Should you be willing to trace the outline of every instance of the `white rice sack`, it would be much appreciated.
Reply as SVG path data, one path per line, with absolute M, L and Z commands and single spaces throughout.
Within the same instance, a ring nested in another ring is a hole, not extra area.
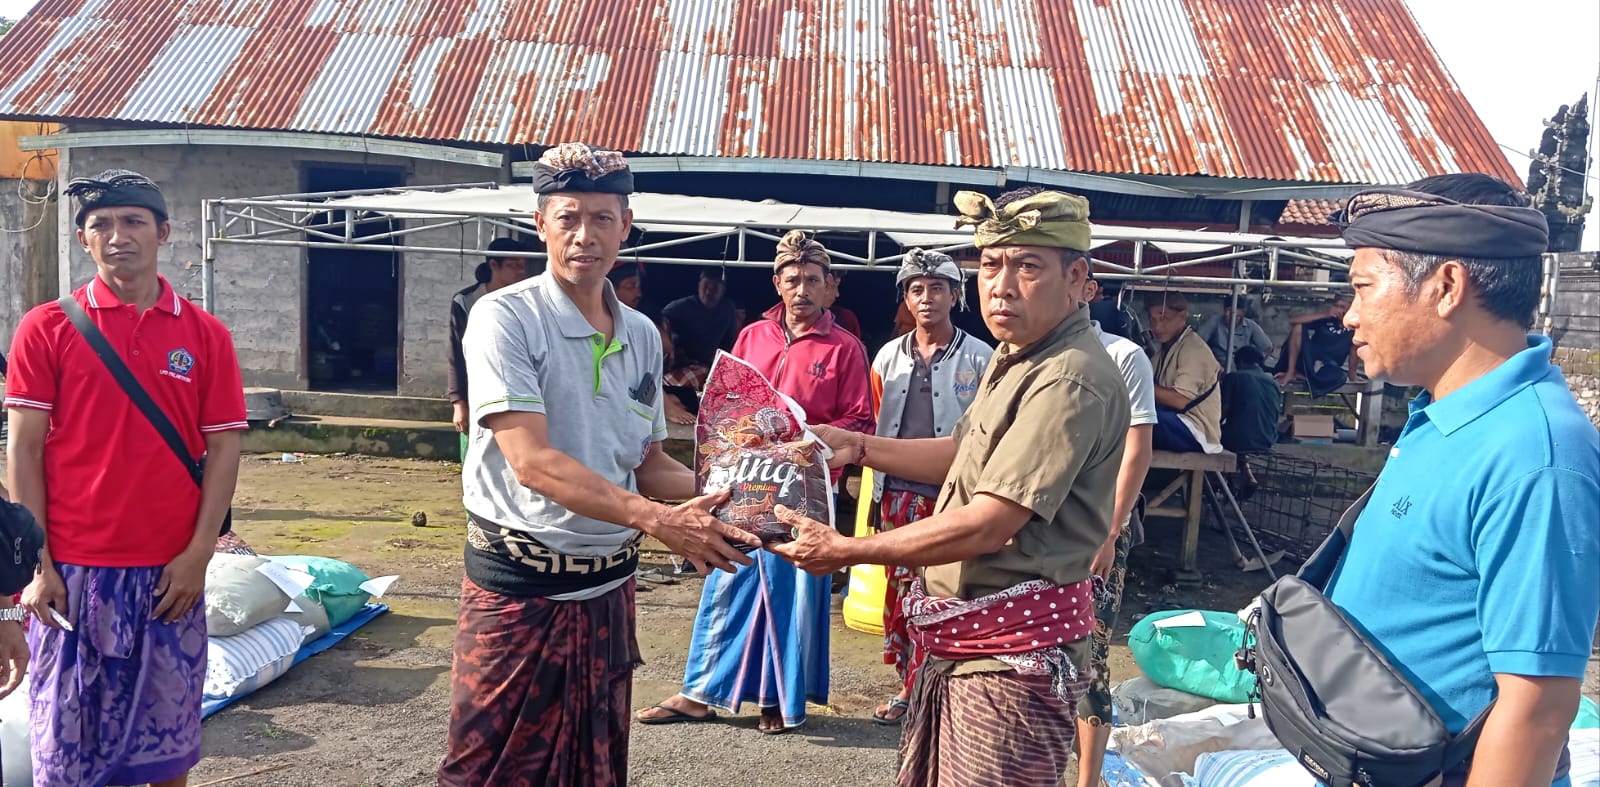
M 1574 787 L 1600 787 L 1600 728 L 1574 728 L 1569 731 L 1568 747 L 1572 761 L 1570 775 Z
M 256 568 L 268 562 L 264 557 L 218 553 L 209 560 L 206 574 L 205 597 L 208 634 L 212 636 L 234 636 L 282 615 L 290 599 L 272 581 L 258 572 Z
M 1281 748 L 1257 709 L 1256 718 L 1249 720 L 1246 705 L 1217 705 L 1204 710 L 1134 726 L 1113 728 L 1110 745 L 1121 756 L 1149 777 L 1159 779 L 1171 773 L 1195 774 L 1196 759 L 1203 753 L 1233 750 L 1261 750 Z
M 13 693 L 0 700 L 0 783 L 7 787 L 29 787 L 33 784 L 31 771 L 29 678 L 25 676 Z
M 277 617 L 238 635 L 209 638 L 207 670 L 204 691 L 205 697 L 216 699 L 249 693 L 275 680 L 289 669 L 307 634 L 307 630 L 290 620 Z
M 332 629 L 327 610 L 321 603 L 302 594 L 293 600 L 291 609 L 282 613 L 281 618 L 293 621 L 310 630 L 306 637 L 308 642 L 326 635 Z
M 1194 777 L 1198 787 L 1319 787 L 1317 780 L 1284 749 L 1265 750 L 1235 750 L 1200 754 L 1197 758 Z

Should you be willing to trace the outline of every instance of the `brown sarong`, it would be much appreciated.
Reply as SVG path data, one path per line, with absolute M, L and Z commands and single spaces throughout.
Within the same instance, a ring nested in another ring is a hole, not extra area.
M 451 712 L 448 751 L 437 778 L 440 787 L 537 787 L 620 786 L 626 784 L 632 673 L 641 660 L 635 634 L 634 586 L 632 581 L 598 598 L 578 602 L 509 596 L 489 591 L 464 578 L 452 673 Z
M 1028 676 L 1010 670 L 952 675 L 952 662 L 929 661 L 918 672 L 903 730 L 897 786 L 908 787 L 1058 787 L 1066 772 L 1075 747 L 1075 704 L 1087 689 L 1089 670 L 1081 670 L 1068 686 L 1068 701 L 1053 695 L 1050 675 Z

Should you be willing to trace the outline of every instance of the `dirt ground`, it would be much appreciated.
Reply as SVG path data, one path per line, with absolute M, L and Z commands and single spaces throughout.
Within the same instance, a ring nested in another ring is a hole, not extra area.
M 348 456 L 310 457 L 289 465 L 275 455 L 245 457 L 233 518 L 238 532 L 262 554 L 314 554 L 344 558 L 373 576 L 397 574 L 401 577 L 384 600 L 393 610 L 265 688 L 209 719 L 204 726 L 204 757 L 190 784 L 241 787 L 276 785 L 350 785 L 394 787 L 431 784 L 446 738 L 449 670 L 460 579 L 464 524 L 457 464 Z M 793 734 L 773 737 L 756 733 L 753 708 L 723 724 L 633 726 L 629 783 L 643 786 L 777 784 L 885 784 L 892 778 L 899 729 L 874 725 L 869 714 L 896 689 L 892 670 L 881 663 L 880 637 L 849 630 L 838 616 L 832 631 L 832 690 L 828 707 L 812 707 L 808 724 Z M 1156 521 L 1149 526 L 1149 543 L 1132 554 L 1124 611 L 1112 664 L 1117 679 L 1138 674 L 1122 639 L 1134 621 L 1153 610 L 1181 608 L 1238 609 L 1268 582 L 1264 574 L 1236 572 L 1217 539 L 1202 538 L 1201 567 L 1208 578 L 1202 587 L 1182 590 L 1166 582 L 1179 537 L 1177 522 Z M 654 585 L 639 594 L 639 636 L 646 663 L 635 675 L 634 705 L 640 708 L 676 692 L 681 677 L 701 580 L 687 576 L 674 585 Z M 647 553 L 645 563 L 672 571 L 665 552 Z M 418 511 L 426 516 L 426 526 L 413 523 Z

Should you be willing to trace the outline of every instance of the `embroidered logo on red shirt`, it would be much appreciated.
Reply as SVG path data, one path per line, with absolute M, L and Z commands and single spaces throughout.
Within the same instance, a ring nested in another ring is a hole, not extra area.
M 167 357 L 167 369 L 162 371 L 163 375 L 187 382 L 193 381 L 187 376 L 195 364 L 195 358 L 189 351 L 183 348 L 179 348 L 169 351 Z
M 168 369 L 176 373 L 187 375 L 193 367 L 195 362 L 194 357 L 185 349 L 179 348 L 173 350 L 168 353 Z

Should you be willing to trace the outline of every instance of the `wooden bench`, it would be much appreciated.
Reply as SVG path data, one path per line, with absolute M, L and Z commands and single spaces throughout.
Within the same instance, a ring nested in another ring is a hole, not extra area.
M 1183 519 L 1185 523 L 1181 559 L 1178 575 L 1180 581 L 1198 580 L 1197 555 L 1204 486 L 1204 473 L 1211 471 L 1227 474 L 1236 471 L 1237 457 L 1234 453 L 1225 451 L 1213 454 L 1156 450 L 1152 454 L 1151 469 L 1172 469 L 1181 471 L 1178 477 L 1153 497 L 1147 498 L 1145 515 L 1168 517 Z M 1164 505 L 1180 489 L 1187 485 L 1186 507 Z
M 1328 395 L 1338 395 L 1346 399 L 1346 405 L 1357 420 L 1357 444 L 1366 447 L 1376 446 L 1382 421 L 1385 386 L 1380 380 L 1365 379 L 1347 382 Z M 1290 414 L 1290 398 L 1297 394 L 1309 395 L 1305 380 L 1297 380 L 1284 390 L 1283 413 Z M 1350 395 L 1356 396 L 1353 406 L 1347 400 Z

